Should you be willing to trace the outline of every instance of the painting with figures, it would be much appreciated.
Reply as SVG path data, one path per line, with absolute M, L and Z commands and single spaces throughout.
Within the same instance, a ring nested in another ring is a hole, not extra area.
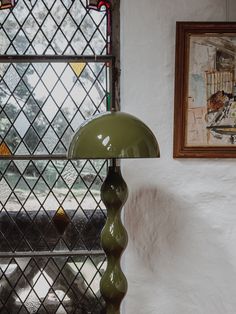
M 236 79 L 235 75 L 236 59 L 236 23 L 227 23 L 219 22 L 215 23 L 205 22 L 177 22 L 176 59 L 175 109 L 174 150 L 174 157 L 234 157 L 236 150 Z

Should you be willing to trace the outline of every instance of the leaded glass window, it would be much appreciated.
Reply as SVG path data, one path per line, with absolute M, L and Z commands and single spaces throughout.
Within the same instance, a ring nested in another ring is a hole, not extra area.
M 66 158 L 66 153 L 71 137 L 80 124 L 92 115 L 109 110 L 111 90 L 111 71 L 113 59 L 109 56 L 111 31 L 109 1 L 101 1 L 96 10 L 89 8 L 85 0 L 2 0 L 0 7 L 0 197 L 0 313 L 103 313 L 103 303 L 99 290 L 99 281 L 105 266 L 105 257 L 100 245 L 100 233 L 105 221 L 106 213 L 100 198 L 100 186 L 106 174 L 107 162 L 89 160 L 71 161 Z

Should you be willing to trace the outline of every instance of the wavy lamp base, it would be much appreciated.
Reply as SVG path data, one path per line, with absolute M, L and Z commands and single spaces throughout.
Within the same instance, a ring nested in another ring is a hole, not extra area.
M 107 267 L 101 279 L 100 288 L 101 293 L 106 303 L 106 314 L 120 314 L 120 305 L 127 291 L 127 281 L 121 269 L 120 262 L 121 256 L 127 245 L 128 239 L 127 233 L 121 221 L 121 210 L 127 199 L 128 195 L 128 188 L 121 174 L 120 167 L 115 165 L 109 167 L 107 176 L 101 188 L 101 198 L 107 209 L 107 220 L 101 234 L 101 243 L 107 257 Z

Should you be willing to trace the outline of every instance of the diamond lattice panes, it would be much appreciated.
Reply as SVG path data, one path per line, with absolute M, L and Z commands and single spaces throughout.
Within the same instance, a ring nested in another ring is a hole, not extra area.
M 40 314 L 51 313 L 61 314 L 74 313 L 78 314 L 87 313 L 91 313 L 98 314 L 102 313 L 103 305 L 99 289 L 99 282 L 105 267 L 105 263 L 104 256 L 100 255 L 93 257 L 79 257 L 74 255 L 66 257 L 54 257 L 48 258 L 42 257 L 28 258 L 0 258 L 0 278 L 1 282 L 0 291 L 0 305 L 1 313 L 7 313 L 11 314 L 16 313 L 36 313 Z
M 0 54 L 16 54 L 41 55 L 45 54 L 68 55 L 83 55 L 96 54 L 98 55 L 107 53 L 107 17 L 106 12 L 99 12 L 86 9 L 86 1 L 78 0 L 58 0 L 54 1 L 44 0 L 37 1 L 33 0 L 17 0 L 14 10 L 2 10 L 0 16 L 0 35 L 1 39 Z
M 0 181 L 1 196 L 0 227 L 0 252 L 31 251 L 51 251 L 84 250 L 100 249 L 100 233 L 105 220 L 104 206 L 100 199 L 100 188 L 106 172 L 106 162 L 102 161 L 69 161 L 57 160 L 53 161 L 41 160 L 34 161 L 18 160 L 13 161 L 7 160 L 3 160 L 0 165 L 1 180 Z
M 0 120 L 1 124 L 0 129 L 0 139 L 6 147 L 1 152 L 5 156 L 7 147 L 11 154 L 20 155 L 25 155 L 32 154 L 36 155 L 55 154 L 65 154 L 69 145 L 70 139 L 74 132 L 83 121 L 90 116 L 101 112 L 106 111 L 107 93 L 106 89 L 107 83 L 107 66 L 103 63 L 56 62 L 52 63 L 2 63 L 0 70 L 0 87 L 1 107 Z
M 100 11 L 89 9 L 85 0 L 17 0 L 13 9 L 0 10 L 0 199 L 0 312 L 4 314 L 18 313 L 61 314 L 105 313 L 104 304 L 99 291 L 99 282 L 105 267 L 105 256 L 100 245 L 100 233 L 106 218 L 105 208 L 100 197 L 100 189 L 107 172 L 107 162 L 102 160 L 68 160 L 66 154 L 71 138 L 78 127 L 91 116 L 108 110 L 112 93 L 111 72 L 113 59 L 110 55 L 111 21 L 108 10 Z

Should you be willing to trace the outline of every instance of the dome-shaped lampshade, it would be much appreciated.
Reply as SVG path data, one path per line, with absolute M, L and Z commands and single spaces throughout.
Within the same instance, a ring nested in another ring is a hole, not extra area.
M 106 113 L 97 115 L 86 121 L 82 124 L 75 134 L 70 144 L 68 152 L 68 157 L 72 159 L 100 159 L 123 158 L 147 158 L 160 157 L 158 144 L 154 135 L 152 132 L 143 122 L 132 115 L 120 112 L 108 112 Z

